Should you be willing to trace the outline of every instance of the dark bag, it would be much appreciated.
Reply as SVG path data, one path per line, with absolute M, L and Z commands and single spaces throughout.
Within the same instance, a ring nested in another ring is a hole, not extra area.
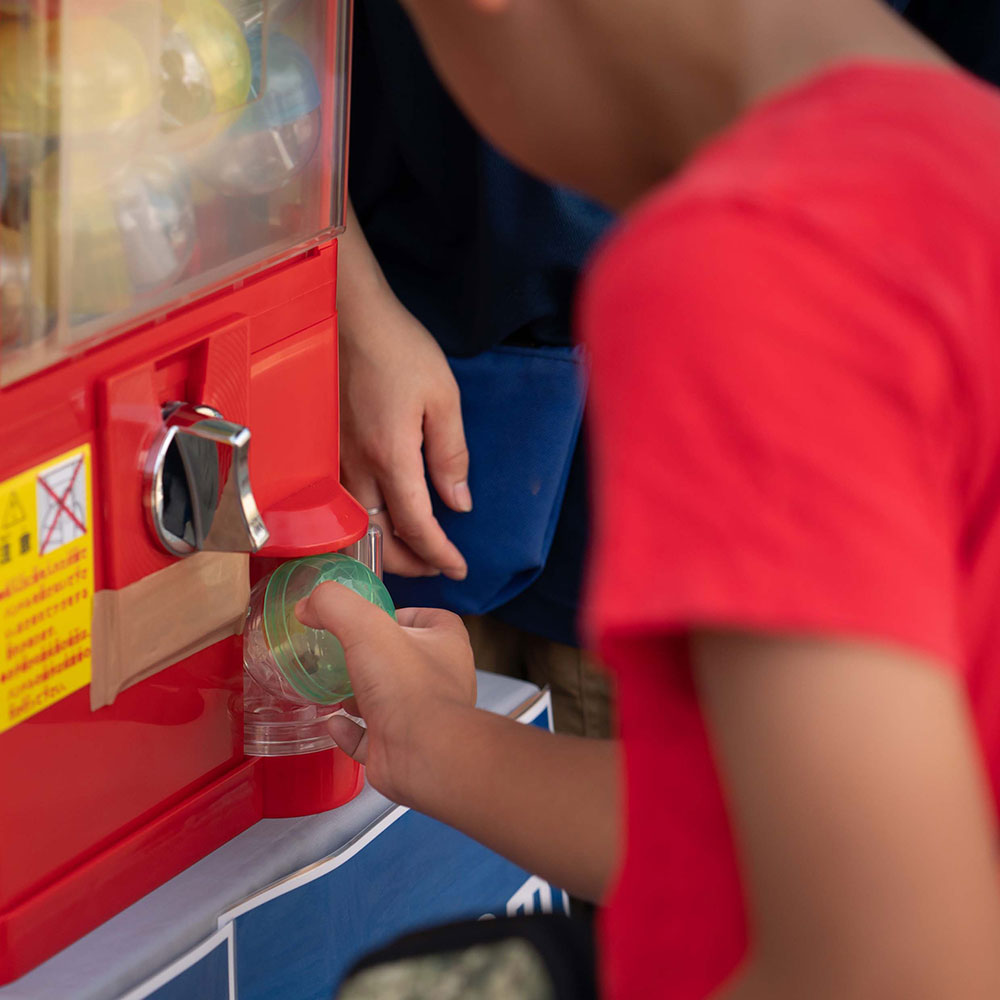
M 445 506 L 429 483 L 435 515 L 448 536 L 465 556 L 469 569 L 467 579 L 456 583 L 444 577 L 413 579 L 386 575 L 386 584 L 397 606 L 440 606 L 462 614 L 485 614 L 510 601 L 536 580 L 546 561 L 560 512 L 570 467 L 581 426 L 585 397 L 585 369 L 579 348 L 502 346 L 473 357 L 449 359 L 461 391 L 464 427 L 470 454 L 469 482 L 475 507 L 470 514 L 455 513 Z

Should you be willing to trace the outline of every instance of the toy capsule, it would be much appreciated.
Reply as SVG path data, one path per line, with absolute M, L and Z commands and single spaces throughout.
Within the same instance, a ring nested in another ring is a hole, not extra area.
M 395 611 L 391 598 L 381 580 L 365 565 L 343 553 L 305 558 L 284 563 L 256 585 L 252 593 L 244 633 L 244 663 L 246 671 L 261 688 L 282 702 L 304 705 L 337 705 L 352 696 L 352 689 L 341 644 L 331 633 L 302 626 L 295 614 L 296 604 L 324 582 L 335 581 L 351 589 L 395 618 Z
M 148 128 L 153 98 L 152 78 L 146 52 L 131 31 L 109 18 L 87 16 L 48 21 L 40 19 L 0 22 L 0 138 L 11 177 L 21 177 L 49 153 L 56 142 L 71 144 L 74 149 L 89 148 L 110 162 L 120 163 L 137 150 Z
M 262 47 L 260 34 L 250 40 L 254 58 L 257 93 L 235 123 L 214 141 L 198 163 L 198 174 L 221 193 L 231 196 L 264 195 L 280 189 L 303 170 L 315 154 L 321 133 L 320 90 L 312 64 L 303 48 L 285 34 L 264 35 L 266 42 Z
M 161 128 L 172 135 L 175 148 L 191 148 L 209 140 L 229 126 L 245 104 L 250 93 L 252 73 L 250 53 L 243 30 L 227 9 L 215 0 L 165 0 L 161 9 L 167 28 L 160 42 L 159 63 L 161 94 Z
M 75 324 L 131 307 L 139 297 L 171 285 L 181 276 L 193 254 L 197 236 L 189 186 L 180 169 L 163 156 L 140 156 L 109 178 L 82 157 L 61 164 L 54 155 L 36 172 L 32 214 L 33 250 L 48 246 L 50 254 L 32 252 L 33 268 L 45 274 L 41 296 L 49 312 L 59 312 Z M 58 171 L 67 173 L 60 191 Z M 59 253 L 53 258 L 50 251 L 57 246 Z

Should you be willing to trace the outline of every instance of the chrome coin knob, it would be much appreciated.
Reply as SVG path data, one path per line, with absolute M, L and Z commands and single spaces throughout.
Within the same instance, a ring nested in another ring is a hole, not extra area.
M 145 500 L 150 528 L 164 548 L 173 555 L 183 557 L 199 551 L 257 552 L 266 544 L 269 536 L 252 492 L 249 474 L 249 446 L 251 435 L 249 428 L 224 420 L 219 412 L 207 406 L 171 402 L 163 410 L 164 425 L 149 453 L 145 471 Z

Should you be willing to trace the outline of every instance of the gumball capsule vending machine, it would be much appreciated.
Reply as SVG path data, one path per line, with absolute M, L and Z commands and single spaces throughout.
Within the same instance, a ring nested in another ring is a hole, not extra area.
M 344 214 L 350 0 L 0 0 L 0 861 L 0 984 L 20 975 L 265 815 L 299 814 L 332 808 L 360 790 L 359 768 L 326 741 L 282 740 L 257 724 L 251 756 L 244 752 L 244 715 L 252 710 L 263 723 L 283 710 L 260 698 L 246 708 L 240 636 L 252 581 L 278 560 L 341 550 L 365 536 L 368 517 L 339 484 L 335 291 L 337 234 Z

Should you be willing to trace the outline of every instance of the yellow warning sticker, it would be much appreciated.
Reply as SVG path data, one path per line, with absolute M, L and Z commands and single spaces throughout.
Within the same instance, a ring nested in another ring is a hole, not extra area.
M 0 732 L 5 731 L 87 685 L 91 678 L 91 624 L 94 589 L 94 542 L 91 503 L 91 455 L 89 445 L 85 445 L 0 483 L 0 674 Z

